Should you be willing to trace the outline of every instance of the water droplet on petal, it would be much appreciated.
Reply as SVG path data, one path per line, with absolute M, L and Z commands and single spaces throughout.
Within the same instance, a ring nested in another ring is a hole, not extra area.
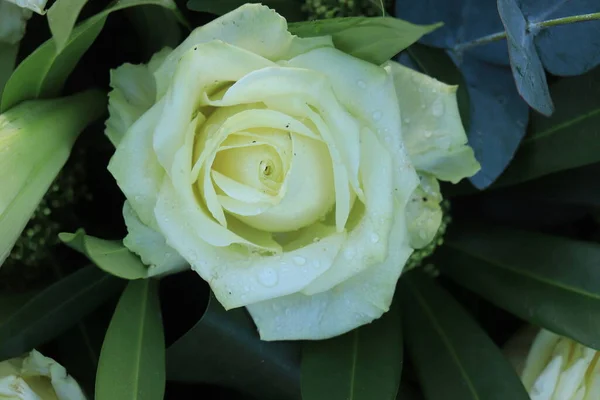
M 322 263 L 318 260 L 313 260 L 312 263 L 313 267 L 318 268 L 320 268 L 321 264 Z
M 433 103 L 431 107 L 432 114 L 437 117 L 441 117 L 444 113 L 444 104 L 438 99 L 436 99 Z
M 353 247 L 349 247 L 345 249 L 344 254 L 345 258 L 350 260 L 354 258 L 356 253 L 355 249 Z
M 357 84 L 361 89 L 365 89 L 366 87 L 366 83 L 364 81 L 360 80 L 359 81 L 358 79 Z
M 428 130 L 424 132 L 424 136 L 427 138 L 430 138 L 432 136 L 432 132 Z
M 301 256 L 295 256 L 294 255 L 293 260 L 295 264 L 300 266 L 305 264 L 307 259 Z
M 379 235 L 375 233 L 371 233 L 370 238 L 371 242 L 374 243 L 378 243 L 380 239 Z
M 276 271 L 272 268 L 266 268 L 259 272 L 258 278 L 259 282 L 263 285 L 267 287 L 271 287 L 275 286 L 278 282 L 278 276 Z
M 376 112 L 373 112 L 372 116 L 375 121 L 379 121 L 382 117 L 382 112 L 378 111 L 374 111 Z

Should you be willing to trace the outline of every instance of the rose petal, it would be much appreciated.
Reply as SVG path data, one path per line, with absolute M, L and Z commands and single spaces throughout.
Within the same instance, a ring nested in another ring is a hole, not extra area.
M 262 340 L 294 340 L 298 339 L 319 340 L 339 335 L 370 322 L 379 317 L 389 309 L 398 279 L 405 263 L 412 251 L 408 244 L 408 238 L 406 233 L 404 213 L 396 213 L 389 241 L 394 244 L 390 249 L 388 257 L 385 261 L 342 283 L 328 291 L 309 296 L 299 293 L 254 304 L 247 307 L 258 328 Z
M 480 168 L 472 149 L 467 143 L 467 137 L 461 122 L 456 97 L 457 86 L 449 86 L 425 75 L 405 67 L 395 62 L 391 61 L 385 65 L 393 77 L 400 108 L 403 119 L 402 129 L 405 145 L 417 170 L 427 172 L 433 175 L 438 179 L 455 183 L 466 177 L 474 175 Z

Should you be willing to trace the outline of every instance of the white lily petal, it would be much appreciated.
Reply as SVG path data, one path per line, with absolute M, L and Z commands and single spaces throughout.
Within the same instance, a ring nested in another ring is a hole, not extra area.
M 449 86 L 423 74 L 403 66 L 390 60 L 385 66 L 393 77 L 400 108 L 403 118 L 402 131 L 405 144 L 411 159 L 417 170 L 427 172 L 441 180 L 455 183 L 465 178 L 473 175 L 481 168 L 467 142 L 467 137 L 461 122 L 456 97 L 457 86 Z
M 396 213 L 389 241 L 395 245 L 390 247 L 388 257 L 382 262 L 327 291 L 310 296 L 298 293 L 250 305 L 247 307 L 257 326 L 261 339 L 270 341 L 277 340 L 294 340 L 298 339 L 319 340 L 342 334 L 376 319 L 389 309 L 398 279 L 405 264 L 412 251 L 408 244 L 404 213 Z
M 148 276 L 161 276 L 176 273 L 184 270 L 189 269 L 189 265 L 174 249 L 167 245 L 163 235 L 142 223 L 128 201 L 124 201 L 123 212 L 124 219 L 128 232 L 127 236 L 123 240 L 123 244 L 130 250 L 139 256 L 144 264 L 148 266 Z

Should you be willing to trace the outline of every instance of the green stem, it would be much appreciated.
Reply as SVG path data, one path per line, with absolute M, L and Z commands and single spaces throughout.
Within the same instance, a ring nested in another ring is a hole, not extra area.
M 529 32 L 567 24 L 583 22 L 596 20 L 600 20 L 600 12 L 596 13 L 585 14 L 559 18 L 529 24 L 527 28 Z M 507 35 L 508 34 L 504 31 L 487 35 L 466 43 L 459 44 L 454 47 L 454 51 L 460 54 L 461 53 L 471 48 L 487 44 L 506 39 Z

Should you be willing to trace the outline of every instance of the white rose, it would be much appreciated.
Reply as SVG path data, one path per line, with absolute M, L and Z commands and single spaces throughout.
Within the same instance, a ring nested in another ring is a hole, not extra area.
M 0 0 L 0 43 L 16 44 L 20 41 L 24 34 L 27 20 L 32 16 L 32 10 L 42 15 L 47 0 Z
M 476 172 L 479 167 L 469 146 L 458 113 L 454 88 L 392 62 L 379 67 L 336 50 L 329 36 L 302 39 L 289 33 L 285 19 L 267 7 L 249 3 L 197 29 L 177 49 L 160 51 L 147 65 L 124 65 L 113 72 L 106 134 L 117 148 L 108 168 L 127 198 L 123 213 L 130 233 L 123 242 L 149 266 L 149 276 L 175 272 L 190 265 L 208 283 L 225 309 L 247 306 L 264 340 L 328 338 L 375 320 L 388 310 L 400 274 L 413 249 L 428 244 L 441 223 L 439 179 L 455 182 Z
M 60 364 L 34 350 L 27 356 L 0 362 L 0 400 L 86 400 L 85 396 L 77 383 Z

